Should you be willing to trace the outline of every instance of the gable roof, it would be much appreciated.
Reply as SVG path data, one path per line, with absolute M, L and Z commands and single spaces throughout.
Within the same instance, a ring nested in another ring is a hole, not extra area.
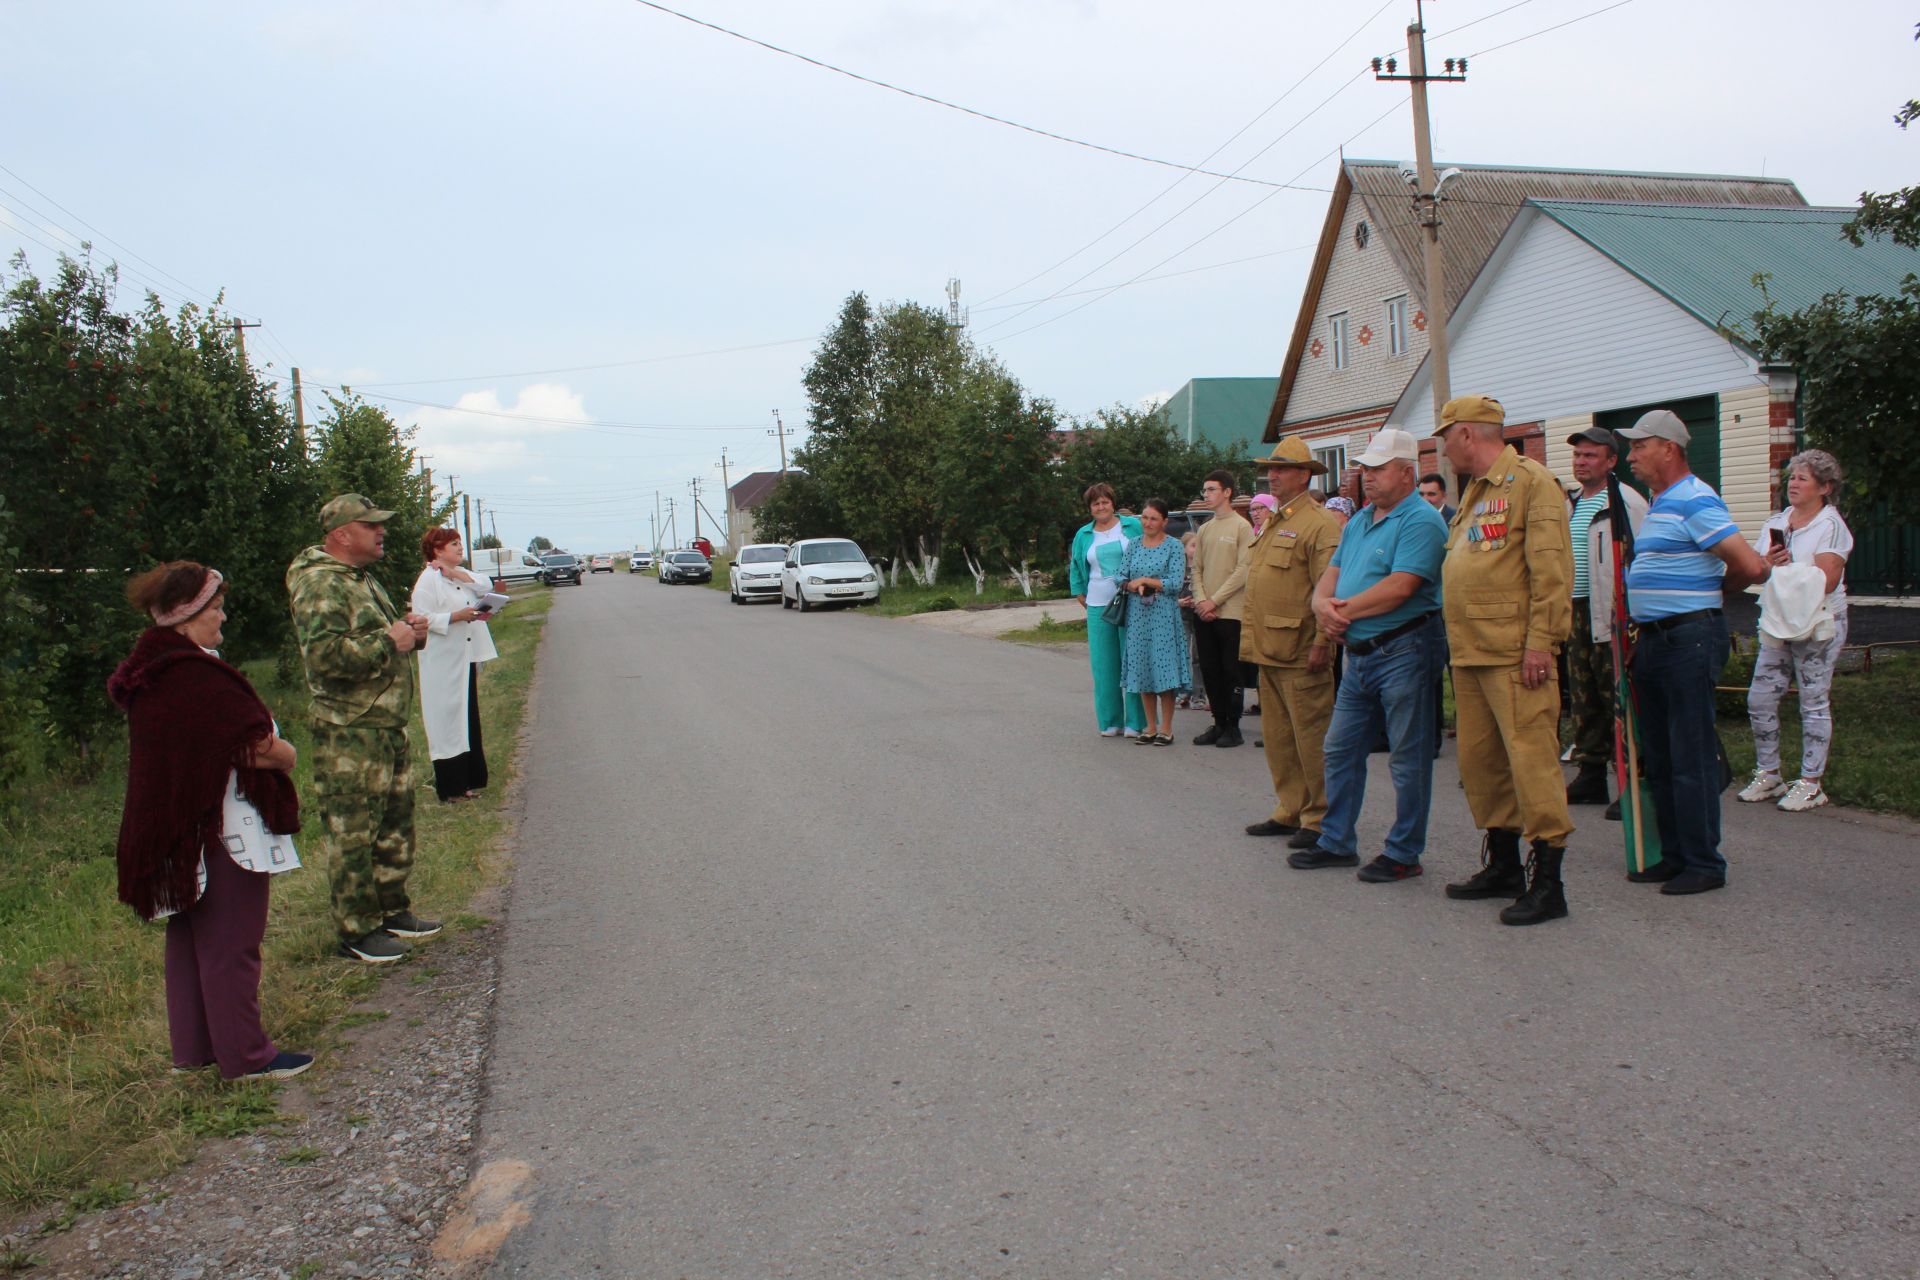
M 738 510 L 753 510 L 763 503 L 784 476 L 782 471 L 764 471 L 752 473 L 733 484 L 728 491 L 730 501 Z
M 1544 168 L 1505 165 L 1441 164 L 1461 173 L 1448 183 L 1441 211 L 1448 313 L 1452 315 L 1526 200 L 1553 198 L 1589 201 L 1647 203 L 1672 202 L 1705 206 L 1806 206 L 1804 197 L 1790 180 L 1743 176 Z M 1343 159 L 1263 438 L 1277 440 L 1350 198 L 1357 193 L 1413 296 L 1425 300 L 1423 229 L 1418 225 L 1399 161 Z
M 1906 277 L 1920 272 L 1920 252 L 1874 236 L 1855 247 L 1839 231 L 1859 211 L 1851 208 L 1767 208 L 1554 200 L 1530 201 L 1537 209 L 1703 322 L 1751 349 L 1747 334 L 1762 300 L 1752 278 L 1758 272 L 1767 273 L 1766 292 L 1781 311 L 1795 312 L 1834 292 L 1864 295 L 1895 295 Z

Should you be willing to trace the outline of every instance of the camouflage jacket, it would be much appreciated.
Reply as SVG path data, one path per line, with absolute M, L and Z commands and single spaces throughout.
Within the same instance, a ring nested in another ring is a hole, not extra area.
M 406 728 L 410 720 L 414 693 L 413 665 L 407 654 L 399 652 L 385 632 L 402 617 L 378 582 L 363 568 L 356 568 L 313 546 L 296 555 L 285 575 L 296 636 L 304 664 L 315 720 L 338 725 L 372 728 Z

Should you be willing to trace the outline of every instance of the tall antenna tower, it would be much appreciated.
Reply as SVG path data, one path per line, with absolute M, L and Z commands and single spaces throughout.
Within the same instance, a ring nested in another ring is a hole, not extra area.
M 948 298 L 948 322 L 950 327 L 956 329 L 966 328 L 970 321 L 970 309 L 963 309 L 960 302 L 961 288 L 961 281 L 957 278 L 950 278 L 946 285 L 945 291 Z

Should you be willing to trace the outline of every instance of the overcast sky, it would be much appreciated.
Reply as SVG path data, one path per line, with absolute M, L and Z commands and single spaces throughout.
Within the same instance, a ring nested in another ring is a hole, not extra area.
M 172 304 L 223 291 L 276 378 L 297 364 L 311 389 L 350 384 L 413 425 L 437 475 L 488 501 L 509 546 L 541 533 L 582 552 L 644 543 L 657 495 L 686 505 L 693 476 L 718 516 L 723 446 L 733 475 L 778 466 L 772 411 L 803 428 L 802 371 L 847 294 L 944 306 L 946 280 L 959 277 L 975 334 L 1029 388 L 1073 414 L 1168 393 L 1192 376 L 1277 375 L 1342 147 L 1356 157 L 1404 158 L 1413 151 L 1405 87 L 1375 83 L 1365 60 L 1403 51 L 1414 0 L 1333 5 L 1267 0 L 673 0 L 671 8 L 852 72 L 1085 142 L 1301 188 L 1211 179 L 1054 140 L 873 87 L 628 0 L 258 0 L 238 3 L 0 0 L 10 58 L 0 85 L 0 241 L 47 273 L 57 248 L 84 237 L 123 267 L 126 307 L 152 286 Z M 1892 0 L 1430 0 L 1431 55 L 1472 57 L 1469 82 L 1433 88 L 1436 157 L 1444 161 L 1789 176 L 1816 205 L 1913 182 L 1920 140 L 1890 123 L 1897 105 L 1920 92 L 1919 8 Z

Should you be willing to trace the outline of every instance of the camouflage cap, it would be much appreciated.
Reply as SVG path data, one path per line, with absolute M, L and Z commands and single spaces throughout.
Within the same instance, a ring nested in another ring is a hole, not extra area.
M 324 532 L 330 532 L 349 523 L 362 522 L 377 524 L 385 523 L 394 516 L 395 512 L 377 508 L 365 497 L 356 493 L 347 493 L 334 497 L 320 509 L 320 518 Z

